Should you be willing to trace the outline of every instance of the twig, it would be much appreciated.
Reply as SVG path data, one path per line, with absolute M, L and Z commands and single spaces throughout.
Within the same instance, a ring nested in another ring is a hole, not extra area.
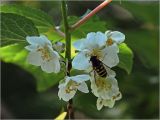
M 65 35 L 59 28 L 59 26 L 56 26 L 54 29 L 60 36 L 65 37 Z
M 81 25 L 84 23 L 95 14 L 103 8 L 113 0 L 106 0 L 98 6 L 87 15 L 80 20 L 78 22 L 71 26 L 70 30 L 72 31 L 76 29 Z
M 70 99 L 67 105 L 67 108 L 68 112 L 67 110 L 68 115 L 68 119 L 74 119 L 74 112 L 73 105 L 73 101 L 74 100 Z

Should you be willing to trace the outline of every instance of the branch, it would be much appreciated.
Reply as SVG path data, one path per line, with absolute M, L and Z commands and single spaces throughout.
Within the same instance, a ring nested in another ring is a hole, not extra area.
M 71 26 L 70 30 L 72 31 L 76 29 L 81 25 L 84 23 L 95 14 L 103 8 L 113 0 L 106 0 L 98 6 L 87 15 L 80 20 L 78 22 Z

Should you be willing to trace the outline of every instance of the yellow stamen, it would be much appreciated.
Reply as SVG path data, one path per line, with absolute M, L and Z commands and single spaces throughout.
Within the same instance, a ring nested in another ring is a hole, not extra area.
M 51 59 L 50 53 L 46 44 L 43 48 L 41 47 L 40 49 L 40 47 L 36 50 L 41 53 L 41 56 L 43 60 L 45 60 L 50 61 Z
M 107 82 L 105 78 L 99 77 L 99 78 L 95 80 L 97 81 L 95 81 L 98 88 L 108 90 L 112 89 L 111 88 L 111 84 Z
M 97 49 L 93 49 L 92 52 L 91 56 L 97 56 L 98 59 L 101 58 L 102 54 L 101 50 Z
M 113 44 L 113 41 L 110 37 L 106 42 L 107 45 L 110 46 Z
M 112 97 L 113 99 L 114 100 L 120 96 L 120 93 L 118 94 L 117 95 Z
M 77 82 L 71 80 L 71 82 L 70 80 L 68 84 L 67 85 L 66 89 L 65 90 L 67 94 L 68 92 L 68 95 L 71 91 L 75 91 L 80 84 L 77 83 Z

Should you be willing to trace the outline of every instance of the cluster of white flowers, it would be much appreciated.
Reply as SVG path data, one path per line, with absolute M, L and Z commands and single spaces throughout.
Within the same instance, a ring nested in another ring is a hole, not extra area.
M 113 31 L 107 31 L 104 33 L 98 32 L 96 33 L 92 32 L 88 34 L 86 38 L 79 40 L 74 43 L 74 46 L 79 52 L 77 56 L 75 56 L 72 62 L 72 65 L 74 69 L 83 70 L 85 70 L 90 73 L 91 77 L 90 82 L 91 80 L 91 85 L 92 93 L 98 98 L 97 101 L 97 109 L 100 110 L 103 106 L 107 106 L 110 108 L 112 108 L 116 100 L 119 100 L 122 96 L 119 90 L 117 81 L 115 77 L 116 75 L 114 71 L 110 69 L 118 64 L 119 62 L 118 52 L 119 52 L 118 44 L 122 43 L 125 39 L 125 35 L 120 32 L 116 31 L 112 32 Z M 94 56 L 103 63 L 103 65 L 107 72 L 107 76 L 106 77 L 102 77 L 98 74 L 93 65 L 90 59 L 93 55 Z
M 53 73 L 51 72 L 58 73 L 60 70 L 60 64 L 59 60 L 60 58 L 59 54 L 55 51 L 54 51 L 52 47 L 52 43 L 47 39 L 48 38 L 43 35 L 39 36 L 40 37 L 36 36 L 27 37 L 26 39 L 31 45 L 25 47 L 26 49 L 30 51 L 29 56 L 28 54 L 27 61 L 31 64 L 37 66 L 41 66 L 42 70 L 48 73 Z
M 92 32 L 87 34 L 87 37 L 76 41 L 74 44 L 74 46 L 78 52 L 78 54 L 73 58 L 72 65 L 73 68 L 79 70 L 84 70 L 87 74 L 78 75 L 74 76 L 67 76 L 62 80 L 60 81 L 59 86 L 59 90 L 58 94 L 59 98 L 65 100 L 63 101 L 68 101 L 73 98 L 76 93 L 77 90 L 82 91 L 80 92 L 88 93 L 89 91 L 86 83 L 84 82 L 90 80 L 92 93 L 97 97 L 97 109 L 100 110 L 103 106 L 107 106 L 111 109 L 114 105 L 115 101 L 121 99 L 122 96 L 120 91 L 119 90 L 118 84 L 116 78 L 115 79 L 116 74 L 111 68 L 119 64 L 119 59 L 118 55 L 119 51 L 118 44 L 122 43 L 125 39 L 125 35 L 123 33 L 116 31 L 106 31 L 105 33 L 99 32 Z M 37 66 L 41 66 L 42 70 L 48 73 L 55 72 L 53 73 L 58 73 L 60 70 L 60 55 L 52 48 L 57 46 L 52 46 L 51 42 L 45 36 L 35 37 L 31 36 L 33 37 L 27 37 L 27 41 L 32 45 L 26 46 L 26 49 L 30 51 L 30 52 L 27 59 L 29 63 Z M 99 67 L 103 66 L 100 70 L 103 68 L 106 72 L 106 76 L 102 76 L 100 75 L 100 71 L 97 71 L 91 60 L 91 59 L 94 55 L 98 61 L 96 62 L 100 62 L 101 66 L 96 66 Z

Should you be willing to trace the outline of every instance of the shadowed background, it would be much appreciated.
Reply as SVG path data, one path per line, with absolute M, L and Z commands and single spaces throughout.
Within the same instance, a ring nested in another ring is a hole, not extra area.
M 159 78 L 158 74 L 159 62 L 159 56 L 158 52 L 159 44 L 158 38 L 159 26 L 158 15 L 159 17 L 158 8 L 158 2 L 151 2 L 142 1 L 144 2 L 130 1 L 114 1 L 102 10 L 97 14 L 101 21 L 105 22 L 106 26 L 103 24 L 98 24 L 93 22 L 92 24 L 96 24 L 103 32 L 104 28 L 111 30 L 117 30 L 123 32 L 126 36 L 125 43 L 133 50 L 134 54 L 134 59 L 132 72 L 128 75 L 125 71 L 119 68 L 114 68 L 117 74 L 116 78 L 118 79 L 119 87 L 122 93 L 123 97 L 120 101 L 117 101 L 115 105 L 112 109 L 106 108 L 102 109 L 101 111 L 97 111 L 96 106 L 96 97 L 91 94 L 85 94 L 78 92 L 74 99 L 75 111 L 75 118 L 91 118 L 89 119 L 98 118 L 104 118 L 102 119 L 111 118 L 129 118 L 127 119 L 136 118 L 141 118 L 145 119 L 158 118 L 159 108 Z M 22 68 L 16 65 L 10 63 L 6 63 L 2 61 L 1 66 L 1 97 L 2 107 L 1 105 L 2 118 L 6 118 L 49 119 L 55 118 L 62 111 L 66 109 L 66 103 L 59 100 L 57 94 L 58 90 L 57 86 L 58 82 L 53 85 L 47 89 L 43 90 L 40 92 L 37 91 L 37 82 L 35 78 L 29 73 Z M 2 2 L 5 4 L 17 4 L 31 6 L 35 8 L 38 8 L 44 11 L 52 17 L 55 24 L 60 25 L 61 17 L 60 2 L 52 1 L 37 1 L 33 2 L 29 1 L 23 1 L 21 2 Z M 79 2 L 72 1 L 68 1 L 68 13 L 69 15 L 82 17 L 87 10 L 91 10 L 95 8 L 95 7 L 102 2 L 88 1 L 77 1 Z M 44 81 L 39 84 L 51 84 Z M 88 27 L 82 29 L 88 29 L 93 26 L 88 26 Z M 54 80 L 57 78 L 50 78 Z

